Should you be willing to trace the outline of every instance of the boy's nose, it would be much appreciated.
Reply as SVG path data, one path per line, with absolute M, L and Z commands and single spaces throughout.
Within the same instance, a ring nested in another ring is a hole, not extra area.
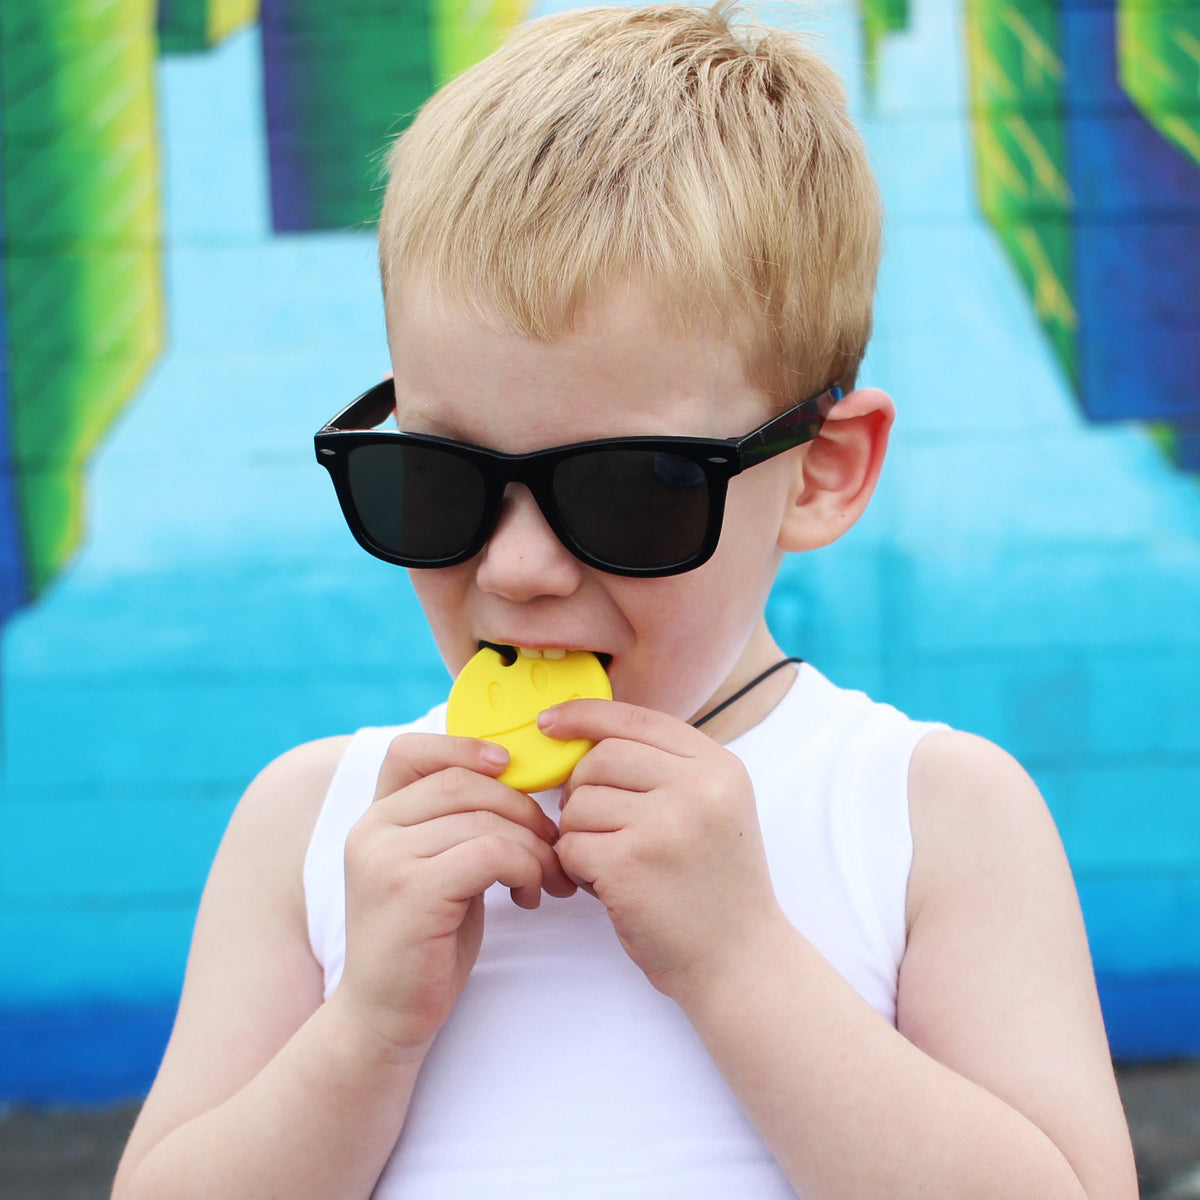
M 579 585 L 583 566 L 559 540 L 546 521 L 531 493 L 522 484 L 509 484 L 498 521 L 482 553 L 477 570 L 477 582 L 482 589 L 513 600 L 525 600 L 544 595 L 569 596 Z

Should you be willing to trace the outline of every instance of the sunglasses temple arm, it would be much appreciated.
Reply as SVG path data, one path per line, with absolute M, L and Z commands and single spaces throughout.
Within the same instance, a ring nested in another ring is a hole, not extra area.
M 795 446 L 801 445 L 815 438 L 828 414 L 843 395 L 842 389 L 835 385 L 812 397 L 806 399 L 740 440 L 737 446 L 743 469 L 751 467 Z
M 388 378 L 362 394 L 330 421 L 321 432 L 332 431 L 365 430 L 373 429 L 384 421 L 396 408 L 394 381 Z

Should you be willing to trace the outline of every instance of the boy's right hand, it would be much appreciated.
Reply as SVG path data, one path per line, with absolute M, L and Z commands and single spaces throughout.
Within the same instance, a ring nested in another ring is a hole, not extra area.
M 483 892 L 497 881 L 511 888 L 513 901 L 525 909 L 537 908 L 543 890 L 555 897 L 571 896 L 576 887 L 564 873 L 553 847 L 559 832 L 534 799 L 496 780 L 507 764 L 507 751 L 476 739 L 428 734 L 405 734 L 392 741 L 381 769 L 373 803 L 349 834 L 345 850 L 346 900 L 346 950 L 343 977 L 331 1001 L 398 1053 L 423 1056 L 451 1010 L 478 955 L 483 929 Z

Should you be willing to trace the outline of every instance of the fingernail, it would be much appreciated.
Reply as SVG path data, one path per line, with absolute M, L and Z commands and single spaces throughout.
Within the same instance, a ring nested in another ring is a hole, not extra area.
M 537 716 L 536 720 L 539 730 L 546 731 L 552 726 L 556 710 L 553 707 L 540 712 Z
M 489 766 L 503 766 L 507 764 L 510 756 L 508 750 L 496 744 L 486 743 L 481 752 L 481 758 Z

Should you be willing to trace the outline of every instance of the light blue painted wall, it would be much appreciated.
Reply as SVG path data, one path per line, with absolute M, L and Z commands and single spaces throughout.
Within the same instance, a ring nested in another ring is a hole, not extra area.
M 170 1006 L 180 982 L 196 900 L 225 821 L 244 785 L 269 758 L 304 739 L 407 718 L 443 695 L 447 682 L 403 573 L 363 556 L 343 528 L 326 475 L 312 461 L 312 431 L 387 368 L 372 242 L 365 234 L 272 236 L 268 228 L 257 33 L 250 29 L 207 55 L 160 64 L 166 182 L 169 350 L 92 463 L 90 529 L 80 558 L 41 601 L 6 627 L 2 655 L 6 786 L 0 817 L 0 1006 L 28 1014 L 90 1003 Z M 1200 994 L 1200 488 L 1166 462 L 1140 426 L 1089 427 L 1081 418 L 998 243 L 973 209 L 959 11 L 949 0 L 917 0 L 912 29 L 884 45 L 873 105 L 861 93 L 855 22 L 836 10 L 820 26 L 847 75 L 889 206 L 889 247 L 879 291 L 878 332 L 862 379 L 892 390 L 901 412 L 890 461 L 871 513 L 839 546 L 785 566 L 770 609 L 780 639 L 839 682 L 998 740 L 1029 767 L 1049 798 L 1077 875 L 1098 968 L 1127 1053 L 1163 1051 L 1154 996 Z M 1166 1024 L 1200 1050 L 1200 1030 L 1175 1015 Z

